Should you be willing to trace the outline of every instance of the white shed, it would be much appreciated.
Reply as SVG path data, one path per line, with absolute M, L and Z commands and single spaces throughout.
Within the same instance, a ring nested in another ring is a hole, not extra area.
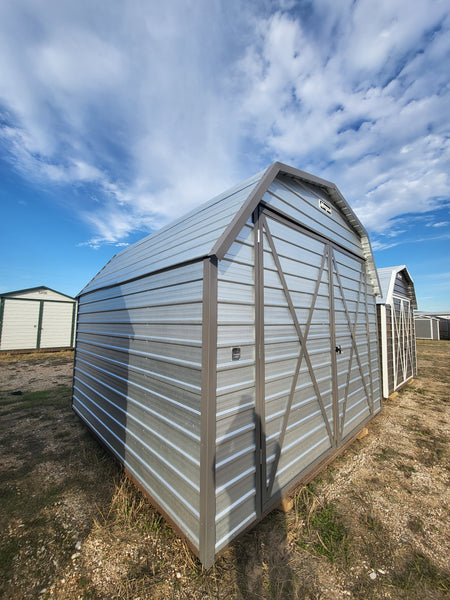
M 399 389 L 414 377 L 417 373 L 416 343 L 413 312 L 417 307 L 414 283 L 405 265 L 391 267 L 379 268 L 378 275 L 381 287 L 382 295 L 377 301 L 383 384 L 383 396 L 386 398 L 395 391 Z
M 190 544 L 205 566 L 211 565 L 217 555 L 230 541 L 261 519 L 294 487 L 309 478 L 340 452 L 382 407 L 375 296 L 380 289 L 367 232 L 333 183 L 276 162 L 263 171 L 116 255 L 80 293 L 75 359 L 73 409 L 122 463 L 126 470 Z
M 0 351 L 34 350 L 72 348 L 74 344 L 77 301 L 71 297 L 43 286 L 0 294 Z

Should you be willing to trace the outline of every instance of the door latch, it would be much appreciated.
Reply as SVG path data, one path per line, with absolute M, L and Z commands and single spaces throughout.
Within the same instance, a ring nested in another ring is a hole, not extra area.
M 342 354 L 342 352 L 341 345 L 338 346 L 337 344 L 335 348 L 336 353 L 341 354 Z

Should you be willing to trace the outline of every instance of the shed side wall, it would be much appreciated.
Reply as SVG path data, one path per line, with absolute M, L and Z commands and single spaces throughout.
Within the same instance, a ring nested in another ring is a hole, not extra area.
M 198 262 L 129 283 L 85 294 L 80 297 L 75 362 L 73 408 L 168 515 L 198 550 L 199 543 L 200 477 L 200 418 L 201 394 L 203 262 Z

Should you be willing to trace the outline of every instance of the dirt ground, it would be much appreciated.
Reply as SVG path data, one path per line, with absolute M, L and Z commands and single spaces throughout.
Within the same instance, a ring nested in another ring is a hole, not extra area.
M 438 599 L 450 597 L 449 472 L 449 420 L 450 342 L 418 341 L 419 377 L 385 403 L 382 412 L 368 425 L 368 435 L 358 440 L 317 477 L 294 496 L 294 506 L 289 512 L 273 511 L 261 523 L 237 541 L 205 572 L 186 546 L 122 473 L 119 467 L 88 432 L 70 408 L 73 358 L 71 353 L 0 356 L 0 597 L 13 600 L 37 598 L 78 599 L 274 599 L 334 600 L 339 599 Z

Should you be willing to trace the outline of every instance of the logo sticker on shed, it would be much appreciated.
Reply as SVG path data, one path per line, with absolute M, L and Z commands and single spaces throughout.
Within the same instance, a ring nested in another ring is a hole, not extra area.
M 321 199 L 319 201 L 319 208 L 321 209 L 325 212 L 330 215 L 332 214 L 332 208 L 325 202 Z

